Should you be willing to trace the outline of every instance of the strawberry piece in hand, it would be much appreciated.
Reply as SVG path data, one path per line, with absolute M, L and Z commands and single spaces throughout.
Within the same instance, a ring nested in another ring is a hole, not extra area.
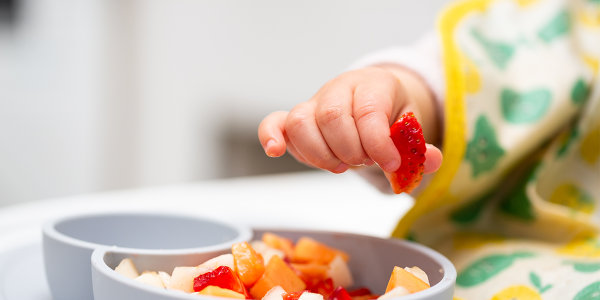
M 384 172 L 392 187 L 394 193 L 399 194 L 403 192 L 410 194 L 421 182 L 423 175 L 426 149 L 425 142 L 421 127 L 416 118 L 412 112 L 407 112 L 400 117 L 391 127 L 391 137 L 401 156 L 401 165 L 395 172 L 391 173 Z

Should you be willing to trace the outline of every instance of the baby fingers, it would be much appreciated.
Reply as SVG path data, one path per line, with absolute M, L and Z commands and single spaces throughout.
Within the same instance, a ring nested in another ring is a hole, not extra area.
M 341 173 L 346 171 L 350 166 L 338 158 L 330 149 L 317 124 L 317 121 L 315 116 L 316 102 L 307 102 L 296 106 L 289 114 L 285 123 L 285 127 L 286 133 L 290 141 L 301 156 L 309 163 L 319 168 L 327 170 L 334 173 Z

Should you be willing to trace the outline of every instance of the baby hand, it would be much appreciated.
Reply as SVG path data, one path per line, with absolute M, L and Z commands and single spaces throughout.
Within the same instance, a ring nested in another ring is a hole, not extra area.
M 345 172 L 350 166 L 371 165 L 376 162 L 385 172 L 393 172 L 398 169 L 401 163 L 401 157 L 390 137 L 390 125 L 404 112 L 413 111 L 421 124 L 427 141 L 433 142 L 437 136 L 437 123 L 434 100 L 425 83 L 415 74 L 396 66 L 380 66 L 345 73 L 327 83 L 307 102 L 299 104 L 289 112 L 281 111 L 271 113 L 261 123 L 258 130 L 259 139 L 267 155 L 275 158 L 284 154 L 286 150 L 300 162 L 335 173 Z M 441 166 L 442 154 L 435 146 L 427 144 L 425 174 L 434 172 Z

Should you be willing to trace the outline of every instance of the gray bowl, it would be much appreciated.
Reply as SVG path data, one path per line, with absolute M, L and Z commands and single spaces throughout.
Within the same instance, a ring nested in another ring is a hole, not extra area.
M 247 241 L 252 238 L 252 231 L 247 227 L 230 224 L 205 218 L 155 213 L 102 213 L 67 217 L 48 222 L 43 227 L 43 249 L 46 274 L 51 292 L 54 300 L 93 300 L 93 296 L 90 257 L 95 249 L 110 247 L 113 252 L 143 253 L 149 257 L 153 255 L 180 255 L 183 259 L 177 263 L 193 262 L 196 256 L 203 257 L 203 253 L 229 252 L 232 243 Z
M 346 251 L 351 257 L 349 264 L 356 286 L 364 286 L 370 288 L 375 294 L 383 294 L 394 266 L 407 267 L 418 266 L 427 273 L 432 287 L 420 292 L 397 298 L 405 300 L 452 300 L 456 277 L 456 270 L 449 260 L 437 252 L 424 246 L 404 240 L 379 238 L 353 234 L 313 231 L 276 230 L 254 230 L 254 236 L 259 237 L 267 231 L 296 240 L 302 236 L 309 236 L 326 244 Z M 204 253 L 202 257 L 194 257 L 199 261 L 189 264 L 181 264 L 183 257 L 179 255 L 148 255 L 143 252 L 117 252 L 112 249 L 105 248 L 94 251 L 91 258 L 92 264 L 92 275 L 95 300 L 151 300 L 200 299 L 209 300 L 217 298 L 198 295 L 191 295 L 176 291 L 171 291 L 143 284 L 116 273 L 114 269 L 123 258 L 131 258 L 139 270 L 150 270 L 170 272 L 177 266 L 195 266 L 221 253 Z

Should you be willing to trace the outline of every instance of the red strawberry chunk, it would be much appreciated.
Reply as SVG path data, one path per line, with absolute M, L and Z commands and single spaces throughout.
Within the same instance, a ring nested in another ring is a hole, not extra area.
M 393 173 L 384 173 L 390 182 L 394 192 L 398 194 L 405 192 L 409 194 L 420 184 L 423 176 L 426 148 L 421 126 L 412 112 L 407 112 L 400 117 L 391 127 L 391 137 L 401 156 L 401 164 L 398 170 Z
M 252 299 L 252 298 L 244 286 L 237 274 L 232 271 L 229 267 L 225 266 L 220 266 L 214 270 L 198 276 L 194 280 L 193 288 L 195 292 L 201 291 L 208 286 L 217 286 L 221 288 L 228 289 L 237 292 L 246 296 L 246 299 Z

